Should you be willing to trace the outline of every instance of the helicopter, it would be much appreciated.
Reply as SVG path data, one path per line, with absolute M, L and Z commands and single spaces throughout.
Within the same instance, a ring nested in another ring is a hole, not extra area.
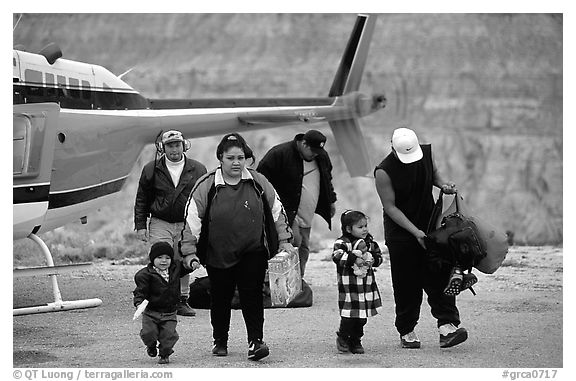
M 384 93 L 366 95 L 358 91 L 376 21 L 376 15 L 358 14 L 327 97 L 275 98 L 163 99 L 146 98 L 116 75 L 99 65 L 64 59 L 59 47 L 53 42 L 37 53 L 13 49 L 13 240 L 29 238 L 41 248 L 48 263 L 45 267 L 15 271 L 15 276 L 45 274 L 52 278 L 55 302 L 45 306 L 29 307 L 14 310 L 14 315 L 93 307 L 101 304 L 101 300 L 63 301 L 55 277 L 70 267 L 80 267 L 86 264 L 55 266 L 50 251 L 38 235 L 77 220 L 85 222 L 88 214 L 107 204 L 123 187 L 145 146 L 154 143 L 162 131 L 179 130 L 189 139 L 284 126 L 328 123 L 351 176 L 366 176 L 371 169 L 370 160 L 358 119 L 383 109 L 387 103 Z

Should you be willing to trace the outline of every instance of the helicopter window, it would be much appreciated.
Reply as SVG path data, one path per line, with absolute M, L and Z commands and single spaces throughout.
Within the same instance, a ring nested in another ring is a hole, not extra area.
M 42 88 L 43 81 L 42 76 L 42 72 L 36 70 L 26 69 L 25 72 L 25 81 L 32 86 L 28 87 L 28 96 L 32 97 L 37 96 L 43 96 L 43 86 Z
M 73 98 L 80 98 L 80 93 L 79 80 L 75 78 L 69 78 L 70 93 Z
M 66 88 L 67 81 L 65 76 L 57 75 L 57 81 L 59 89 L 58 94 L 60 97 L 64 97 L 68 95 L 68 91 Z
M 45 82 L 47 86 L 46 93 L 47 91 L 47 96 L 52 97 L 56 96 L 57 94 L 57 89 L 54 87 L 55 83 L 55 79 L 54 74 L 49 73 L 45 73 Z
M 25 80 L 30 83 L 33 84 L 41 84 L 43 83 L 42 76 L 42 72 L 36 70 L 26 69 L 25 72 Z
M 90 99 L 90 83 L 87 81 L 83 80 L 81 81 L 82 87 L 82 98 L 85 99 Z
M 26 161 L 27 157 L 26 152 L 27 140 L 26 138 L 29 133 L 30 128 L 30 124 L 28 118 L 20 116 L 14 116 L 13 123 L 13 174 L 22 174 L 23 170 L 27 166 Z

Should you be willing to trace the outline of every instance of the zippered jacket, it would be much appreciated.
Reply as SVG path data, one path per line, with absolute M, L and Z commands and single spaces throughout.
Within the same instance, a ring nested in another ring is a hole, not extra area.
M 139 182 L 134 209 L 134 218 L 135 230 L 147 229 L 147 221 L 148 217 L 152 216 L 171 223 L 184 221 L 184 211 L 188 197 L 194 185 L 199 178 L 207 172 L 206 167 L 198 161 L 185 157 L 185 162 L 178 185 L 175 187 L 165 163 L 166 158 L 163 156 L 159 160 L 150 162 L 144 166 Z
M 185 215 L 187 224 L 190 229 L 184 229 L 182 233 L 182 252 L 196 254 L 202 264 L 205 264 L 205 249 L 207 245 L 208 231 L 210 227 L 208 215 L 210 206 L 220 188 L 226 186 L 222 176 L 222 168 L 218 167 L 205 175 L 198 180 L 189 197 Z M 265 245 L 270 259 L 277 253 L 279 242 L 290 242 L 293 238 L 285 211 L 275 190 L 266 177 L 252 169 L 243 169 L 242 180 L 247 180 L 252 186 L 262 200 L 264 207 L 264 225 Z
M 133 293 L 134 296 L 133 301 L 135 308 L 146 298 L 149 302 L 147 308 L 159 312 L 163 312 L 167 313 L 176 311 L 176 307 L 180 297 L 180 277 L 193 271 L 185 268 L 180 260 L 173 260 L 169 268 L 169 283 L 154 269 L 152 262 L 135 274 L 134 279 L 136 287 Z

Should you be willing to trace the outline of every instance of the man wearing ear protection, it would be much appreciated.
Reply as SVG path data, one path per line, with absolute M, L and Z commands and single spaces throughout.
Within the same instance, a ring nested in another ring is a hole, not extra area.
M 189 158 L 184 154 L 189 148 L 189 142 L 185 140 L 180 131 L 171 130 L 163 133 L 160 142 L 157 142 L 157 150 L 161 155 L 159 159 L 155 159 L 144 166 L 140 179 L 135 202 L 134 213 L 135 229 L 139 238 L 151 244 L 160 241 L 172 242 L 176 254 L 175 258 L 179 259 L 180 255 L 178 246 L 185 223 L 184 213 L 187 200 L 196 181 L 207 172 L 206 167 L 198 161 Z M 177 307 L 177 314 L 184 316 L 195 316 L 195 311 L 187 304 L 190 276 L 187 275 L 181 278 L 181 291 L 180 300 Z M 191 253 L 181 253 L 186 255 Z

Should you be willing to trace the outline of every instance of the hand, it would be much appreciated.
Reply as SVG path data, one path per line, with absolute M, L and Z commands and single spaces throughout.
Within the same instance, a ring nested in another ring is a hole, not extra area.
M 182 259 L 184 268 L 191 270 L 195 270 L 200 267 L 200 265 L 196 256 L 197 255 L 187 255 Z
M 296 250 L 297 250 L 291 243 L 287 242 L 281 242 L 279 245 L 278 252 L 285 251 L 288 253 L 292 253 Z
M 374 264 L 374 259 L 371 253 L 367 252 L 365 255 L 365 264 L 368 266 L 372 266 L 373 262 Z
M 415 236 L 419 244 L 425 249 L 426 249 L 425 241 L 424 240 L 426 236 L 426 235 L 422 230 L 418 230 L 417 234 Z
M 446 194 L 452 194 L 457 193 L 457 191 L 456 184 L 452 182 L 447 182 L 441 186 L 442 191 Z
M 138 239 L 143 240 L 141 241 L 147 242 L 148 240 L 148 233 L 147 229 L 138 229 L 137 231 L 137 235 Z
M 354 254 L 357 257 L 361 258 L 362 256 L 362 251 L 357 249 L 355 249 L 351 251 L 353 255 Z

